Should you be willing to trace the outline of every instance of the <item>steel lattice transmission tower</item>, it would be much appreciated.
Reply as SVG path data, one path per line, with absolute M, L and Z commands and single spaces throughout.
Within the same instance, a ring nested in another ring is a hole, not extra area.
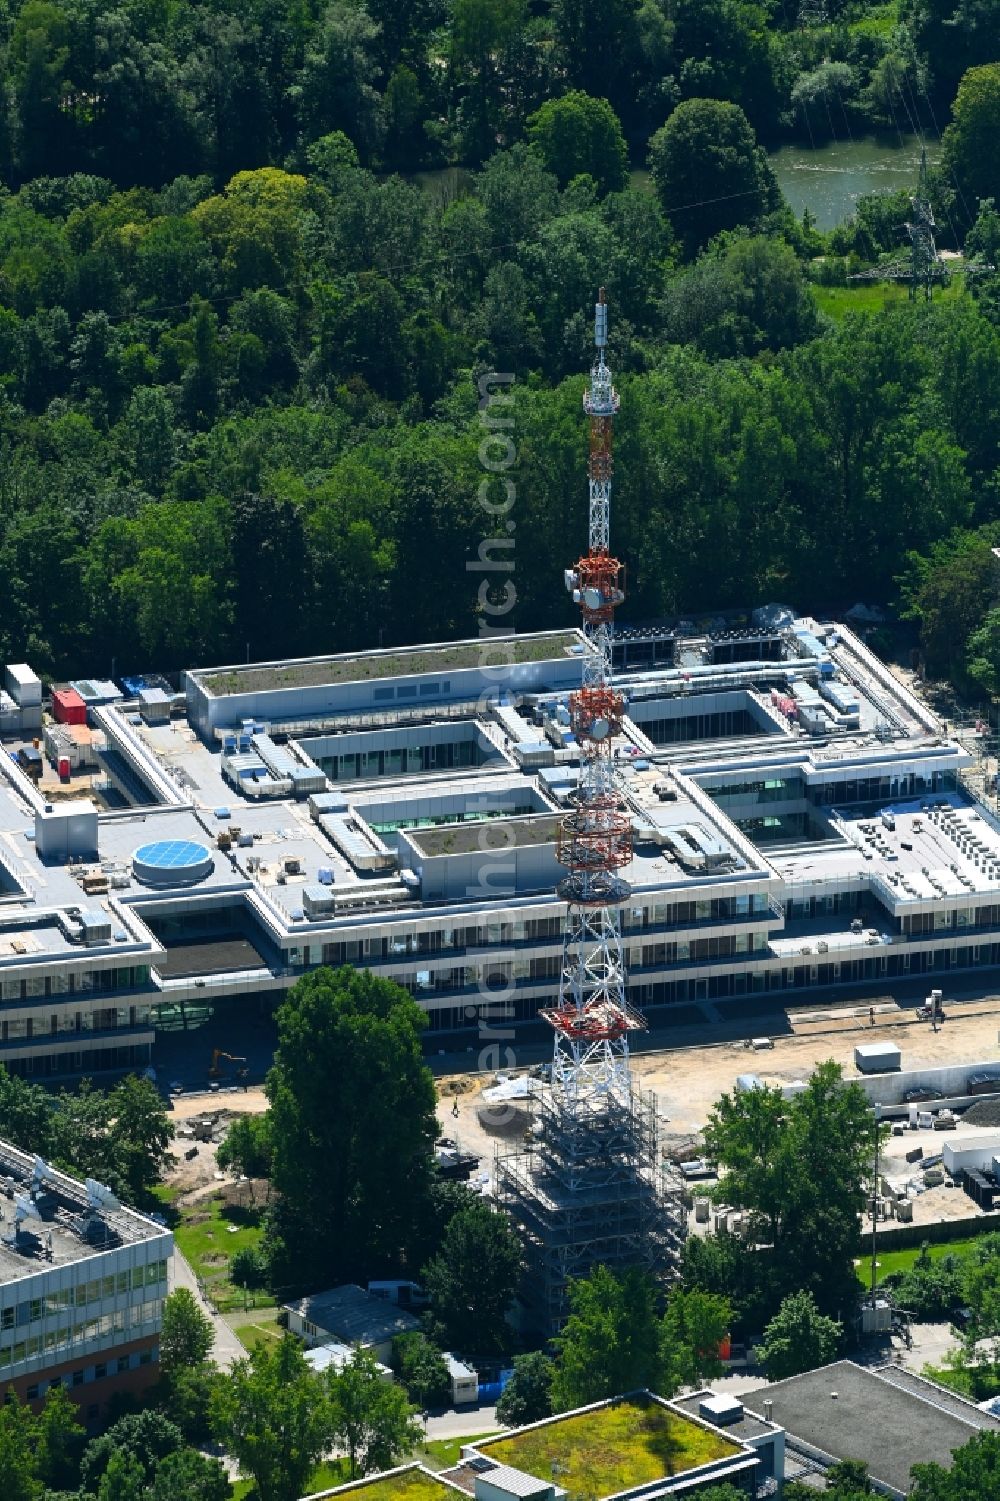
M 619 872 L 632 862 L 631 820 L 615 783 L 612 743 L 621 730 L 625 701 L 613 685 L 612 646 L 614 611 L 624 599 L 622 563 L 609 552 L 613 420 L 620 404 L 605 357 L 607 338 L 607 306 L 603 288 L 595 312 L 596 359 L 582 403 L 589 418 L 589 551 L 563 576 L 575 602 L 580 605 L 584 630 L 591 648 L 584 658 L 582 687 L 569 698 L 570 724 L 580 749 L 580 768 L 573 809 L 563 821 L 557 856 L 568 872 L 557 889 L 568 904 L 558 1005 L 542 1013 L 554 1028 L 553 1084 L 581 1099 L 628 1086 L 628 1032 L 644 1027 L 644 1020 L 628 1007 L 620 909 L 630 890 Z
M 527 1147 L 497 1159 L 497 1193 L 521 1231 L 526 1263 L 524 1298 L 529 1322 L 548 1335 L 559 1329 L 567 1314 L 567 1284 L 602 1263 L 615 1271 L 636 1266 L 659 1275 L 684 1237 L 679 1183 L 666 1187 L 654 1101 L 634 1086 L 629 1065 L 629 1034 L 646 1023 L 628 1004 L 621 909 L 631 890 L 621 873 L 632 859 L 631 817 L 616 784 L 612 742 L 621 730 L 625 704 L 614 686 L 611 655 L 614 611 L 624 598 L 622 564 L 609 551 L 613 420 L 620 404 L 606 360 L 607 306 L 603 288 L 596 307 L 595 334 L 597 357 L 583 401 L 590 422 L 588 550 L 565 575 L 565 581 L 580 609 L 590 650 L 585 655 L 580 689 L 570 696 L 570 722 L 580 750 L 579 778 L 559 836 L 558 855 L 567 872 L 557 890 L 567 905 L 558 1001 L 542 1013 L 554 1030 L 552 1079 Z
M 903 227 L 910 242 L 910 254 L 908 259 L 900 258 L 852 275 L 849 280 L 891 280 L 907 282 L 909 298 L 914 301 L 921 286 L 926 298 L 930 298 L 934 282 L 944 285 L 949 278 L 949 267 L 937 249 L 935 237 L 936 226 L 930 202 L 927 174 L 926 151 L 922 150 L 917 189 L 910 197 L 911 217 Z

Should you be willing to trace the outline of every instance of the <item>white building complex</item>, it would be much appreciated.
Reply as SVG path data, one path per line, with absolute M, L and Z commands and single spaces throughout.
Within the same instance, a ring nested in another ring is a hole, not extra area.
M 26 667 L 13 672 L 0 737 L 0 1060 L 13 1071 L 49 1079 L 139 1067 L 155 1059 L 157 1029 L 215 1012 L 233 1017 L 267 1008 L 304 972 L 319 965 L 364 965 L 411 990 L 440 1038 L 502 1017 L 524 1024 L 557 995 L 564 907 L 557 897 L 556 831 L 575 783 L 575 750 L 565 706 L 588 648 L 577 630 L 186 673 L 181 694 L 87 703 L 95 769 L 27 769 L 40 714 Z M 617 771 L 635 833 L 623 922 L 631 1001 L 656 1024 L 662 1008 L 706 1003 L 716 1021 L 807 990 L 880 987 L 906 976 L 972 974 L 1000 964 L 1000 825 L 961 789 L 958 772 L 969 757 L 932 713 L 844 626 L 776 614 L 771 623 L 740 630 L 630 630 L 616 642 L 619 682 L 629 701 Z

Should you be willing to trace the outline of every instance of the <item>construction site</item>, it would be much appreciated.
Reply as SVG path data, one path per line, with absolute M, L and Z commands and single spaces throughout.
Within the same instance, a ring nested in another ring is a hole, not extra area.
M 80 681 L 47 695 L 28 663 L 8 665 L 0 708 L 0 1059 L 11 1072 L 54 1081 L 151 1067 L 175 1091 L 253 1087 L 269 1064 L 275 1006 L 300 976 L 321 965 L 358 965 L 403 985 L 425 1013 L 428 1055 L 467 1072 L 484 1040 L 501 1034 L 513 1057 L 551 1071 L 529 1121 L 500 1138 L 470 1118 L 470 1096 L 456 1093 L 449 1130 L 488 1164 L 482 1170 L 522 1231 L 529 1270 L 524 1319 L 550 1331 L 565 1315 L 565 1283 L 598 1261 L 669 1273 L 687 1229 L 680 1167 L 720 1089 L 706 1060 L 719 1055 L 731 1076 L 755 1071 L 734 1050 L 764 1032 L 801 1083 L 798 1054 L 838 1025 L 911 1026 L 928 991 L 944 992 L 946 1020 L 934 1047 L 950 1044 L 957 1002 L 991 996 L 1000 964 L 1000 824 L 976 749 L 865 643 L 864 628 L 771 605 L 745 616 L 618 626 L 626 595 L 622 566 L 611 550 L 612 429 L 619 403 L 606 357 L 607 304 L 596 305 L 596 357 L 583 400 L 590 438 L 587 536 L 563 575 L 580 624 L 508 639 L 503 670 L 478 641 L 188 670 L 175 692 L 161 680 Z M 699 1048 L 690 1066 L 678 1052 L 661 1079 L 645 1047 L 673 1039 Z M 987 1074 L 994 1043 L 965 1056 Z M 664 1142 L 656 1110 L 671 1117 Z M 962 1099 L 962 1080 L 940 1097 Z

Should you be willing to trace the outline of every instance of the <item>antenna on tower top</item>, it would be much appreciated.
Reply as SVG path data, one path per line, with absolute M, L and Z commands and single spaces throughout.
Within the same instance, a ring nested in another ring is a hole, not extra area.
M 605 290 L 602 286 L 599 291 L 598 300 L 595 306 L 595 346 L 602 351 L 607 345 L 608 314 Z

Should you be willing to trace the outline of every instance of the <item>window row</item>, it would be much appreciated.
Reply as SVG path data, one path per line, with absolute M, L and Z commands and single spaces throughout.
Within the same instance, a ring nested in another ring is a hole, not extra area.
M 68 1324 L 0 1347 L 0 1370 L 45 1354 L 85 1344 L 97 1339 L 114 1335 L 122 1336 L 160 1320 L 162 1316 L 163 1301 L 158 1299 L 72 1324 Z
M 43 1296 L 0 1308 L 0 1330 L 6 1330 L 32 1322 L 73 1307 L 80 1308 L 107 1298 L 123 1295 L 165 1282 L 167 1278 L 167 1260 L 161 1259 L 142 1266 L 128 1268 L 66 1288 L 54 1289 Z
M 75 1370 L 67 1377 L 56 1376 L 28 1387 L 26 1395 L 29 1401 L 34 1401 L 48 1390 L 64 1386 L 76 1388 L 98 1381 L 149 1365 L 159 1358 L 158 1348 L 154 1346 Z M 94 1407 L 91 1417 L 96 1418 L 97 1411 Z
M 68 1011 L 0 1021 L 0 1041 L 7 1042 L 29 1039 L 57 1038 L 61 1040 L 69 1036 L 105 1031 L 126 1030 L 150 1025 L 151 1006 L 98 1007 L 87 1011 Z
M 145 988 L 149 982 L 149 965 L 136 965 L 125 967 L 80 972 L 58 971 L 47 975 L 39 974 L 23 977 L 9 977 L 0 981 L 0 999 L 6 1002 L 77 993 L 100 993 Z

